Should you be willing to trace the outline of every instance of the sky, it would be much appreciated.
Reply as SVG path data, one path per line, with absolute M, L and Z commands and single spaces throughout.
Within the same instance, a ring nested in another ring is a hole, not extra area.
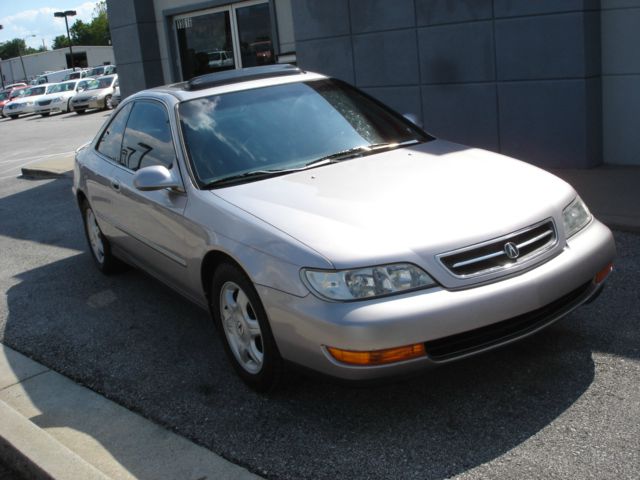
M 64 19 L 54 17 L 55 11 L 76 10 L 77 16 L 68 18 L 70 27 L 77 18 L 86 22 L 91 20 L 93 11 L 97 1 L 79 0 L 29 0 L 25 1 L 15 0 L 0 0 L 0 25 L 4 26 L 0 31 L 0 43 L 17 38 L 23 38 L 29 35 L 36 35 L 25 39 L 27 45 L 34 48 L 41 47 L 44 41 L 49 50 L 54 38 L 59 35 L 66 35 Z

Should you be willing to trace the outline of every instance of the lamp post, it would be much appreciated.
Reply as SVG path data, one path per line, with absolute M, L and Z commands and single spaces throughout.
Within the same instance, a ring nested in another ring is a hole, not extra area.
M 54 17 L 64 18 L 68 38 L 71 63 L 72 70 L 75 71 L 75 67 L 72 48 L 70 35 L 69 32 L 68 19 L 67 17 L 76 15 L 76 10 L 68 10 L 66 11 L 59 11 L 54 13 Z
M 0 57 L 0 80 L 2 87 L 3 91 L 5 87 L 4 80 L 4 76 L 2 72 L 2 63 L 1 65 L 2 60 Z M 0 30 L 4 29 L 3 28 L 3 25 L 0 24 Z
M 22 67 L 25 82 L 27 82 L 27 76 L 25 67 L 22 55 L 21 53 L 20 44 L 17 45 L 18 51 Z M 36 37 L 36 35 L 35 34 L 31 34 L 22 38 L 24 42 L 27 38 Z

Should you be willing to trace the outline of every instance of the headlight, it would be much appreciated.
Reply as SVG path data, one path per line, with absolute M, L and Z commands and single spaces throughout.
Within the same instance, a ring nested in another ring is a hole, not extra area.
M 29 102 L 25 102 L 24 105 L 25 106 L 31 106 L 35 103 L 32 101 L 27 101 Z
M 306 282 L 316 294 L 327 299 L 341 301 L 349 301 L 376 297 L 434 286 L 435 282 L 428 274 L 418 267 L 410 264 L 400 263 L 349 270 L 321 270 L 303 269 L 303 275 Z
M 90 97 L 89 100 L 94 100 L 98 99 L 98 95 L 94 95 Z
M 56 97 L 52 99 L 52 103 L 58 103 L 62 101 L 64 99 L 61 97 Z
M 587 225 L 591 221 L 592 216 L 588 209 L 580 197 L 576 197 L 576 199 L 568 206 L 563 210 L 563 220 L 565 232 L 567 238 L 571 237 Z

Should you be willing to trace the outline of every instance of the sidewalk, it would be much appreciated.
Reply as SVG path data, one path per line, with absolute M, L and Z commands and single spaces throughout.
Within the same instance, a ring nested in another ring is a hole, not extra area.
M 0 462 L 19 472 L 27 478 L 42 479 L 98 480 L 113 479 L 169 479 L 202 480 L 207 479 L 258 480 L 259 477 L 174 433 L 167 430 L 57 373 L 0 343 Z

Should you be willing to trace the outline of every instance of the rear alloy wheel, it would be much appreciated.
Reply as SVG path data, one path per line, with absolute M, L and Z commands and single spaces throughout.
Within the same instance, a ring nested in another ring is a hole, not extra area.
M 94 213 L 88 202 L 84 201 L 81 208 L 83 216 L 86 237 L 89 244 L 91 254 L 99 270 L 105 274 L 111 274 L 122 270 L 124 266 L 122 262 L 112 255 L 110 244 L 101 231 Z
M 265 310 L 251 281 L 240 269 L 231 264 L 225 263 L 218 267 L 213 277 L 211 293 L 211 310 L 216 323 L 223 335 L 225 350 L 236 372 L 250 387 L 259 392 L 272 391 L 279 382 L 284 367 L 270 328 Z

